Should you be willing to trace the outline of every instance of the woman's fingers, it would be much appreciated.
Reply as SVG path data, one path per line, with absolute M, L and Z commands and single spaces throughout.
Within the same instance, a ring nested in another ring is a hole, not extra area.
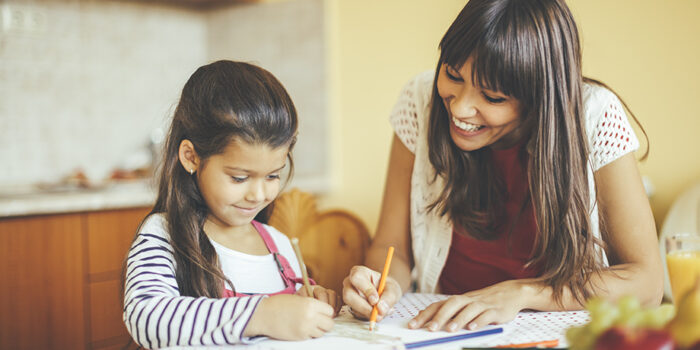
M 432 304 L 427 307 L 419 312 L 417 316 L 412 319 L 408 324 L 408 328 L 415 329 L 422 328 L 428 321 L 432 319 L 436 312 L 437 312 L 444 302 L 445 301 L 441 301 Z
M 353 309 L 353 314 L 362 318 L 368 318 L 372 309 L 372 305 L 377 302 L 377 298 L 376 289 L 373 283 L 373 271 L 363 266 L 356 266 L 351 269 L 350 274 L 343 280 L 343 301 Z M 370 297 L 374 294 L 374 298 Z M 373 303 L 369 300 L 374 300 Z
M 486 309 L 483 304 L 476 302 L 472 302 L 462 307 L 461 311 L 457 312 L 452 319 L 447 319 L 445 326 L 445 330 L 450 332 L 462 329 L 474 330 L 478 328 L 477 324 L 474 323 L 474 320 L 484 314 L 490 312 L 491 309 Z

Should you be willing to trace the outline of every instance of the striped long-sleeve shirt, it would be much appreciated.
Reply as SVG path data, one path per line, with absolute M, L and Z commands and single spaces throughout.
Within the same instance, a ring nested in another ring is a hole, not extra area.
M 172 346 L 184 346 L 236 344 L 244 341 L 242 334 L 258 304 L 263 297 L 259 296 L 217 299 L 201 297 L 197 298 L 180 295 L 175 275 L 175 264 L 172 247 L 169 242 L 166 221 L 162 215 L 152 215 L 145 221 L 132 245 L 127 259 L 123 316 L 125 324 L 135 342 L 144 348 L 158 348 Z

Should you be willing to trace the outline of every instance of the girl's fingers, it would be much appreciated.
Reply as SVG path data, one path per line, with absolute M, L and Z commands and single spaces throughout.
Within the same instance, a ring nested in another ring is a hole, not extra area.
M 332 306 L 334 306 L 329 301 L 328 294 L 328 290 L 322 287 L 318 286 L 317 286 L 313 289 L 314 297 L 314 298 L 320 301 L 328 304 Z

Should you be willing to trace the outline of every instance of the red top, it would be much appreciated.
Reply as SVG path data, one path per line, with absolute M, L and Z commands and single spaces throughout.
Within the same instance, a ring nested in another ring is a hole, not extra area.
M 531 255 L 536 235 L 536 226 L 532 202 L 529 198 L 510 235 L 508 233 L 529 191 L 528 187 L 526 167 L 527 161 L 526 156 L 520 156 L 523 145 L 519 145 L 512 148 L 501 150 L 491 150 L 495 173 L 502 178 L 507 190 L 505 201 L 505 219 L 498 228 L 498 240 L 478 240 L 465 234 L 462 227 L 455 226 L 449 253 L 439 281 L 442 294 L 460 294 L 479 289 L 507 280 L 536 277 L 542 273 L 537 265 L 527 268 L 523 267 Z

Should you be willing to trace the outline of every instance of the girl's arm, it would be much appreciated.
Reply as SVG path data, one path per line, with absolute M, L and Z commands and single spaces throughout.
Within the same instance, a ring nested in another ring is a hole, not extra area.
M 636 165 L 634 155 L 630 153 L 621 157 L 598 170 L 594 175 L 601 213 L 609 233 L 603 238 L 608 245 L 607 251 L 611 266 L 600 274 L 591 276 L 590 287 L 594 295 L 609 299 L 616 299 L 624 295 L 634 295 L 645 305 L 654 306 L 659 304 L 663 294 L 663 272 L 659 254 L 654 219 Z M 562 306 L 558 306 L 554 300 L 551 288 L 533 280 L 524 279 L 507 281 L 479 290 L 452 297 L 444 302 L 433 304 L 420 313 L 409 325 L 413 328 L 426 327 L 431 330 L 445 329 L 449 331 L 464 328 L 473 329 L 493 323 L 504 323 L 513 319 L 521 309 L 552 311 L 581 309 L 582 305 L 574 299 L 569 289 L 564 289 Z
M 395 134 L 393 139 L 380 217 L 377 230 L 366 256 L 365 262 L 366 266 L 355 266 L 344 280 L 343 297 L 346 304 L 350 305 L 355 315 L 364 318 L 368 318 L 373 305 L 378 303 L 379 319 L 383 317 L 409 287 L 411 279 L 410 275 L 413 264 L 410 237 L 410 220 L 409 220 L 411 176 L 413 168 L 414 156 Z M 395 246 L 395 251 L 385 289 L 380 299 L 378 299 L 377 288 L 380 276 L 389 246 Z
M 233 344 L 242 342 L 245 328 L 263 297 L 229 298 L 221 299 L 199 298 L 180 296 L 175 275 L 175 266 L 172 253 L 172 247 L 164 237 L 157 234 L 139 233 L 129 252 L 125 284 L 123 319 L 129 332 L 136 343 L 145 348 L 158 348 L 172 346 L 195 345 Z

